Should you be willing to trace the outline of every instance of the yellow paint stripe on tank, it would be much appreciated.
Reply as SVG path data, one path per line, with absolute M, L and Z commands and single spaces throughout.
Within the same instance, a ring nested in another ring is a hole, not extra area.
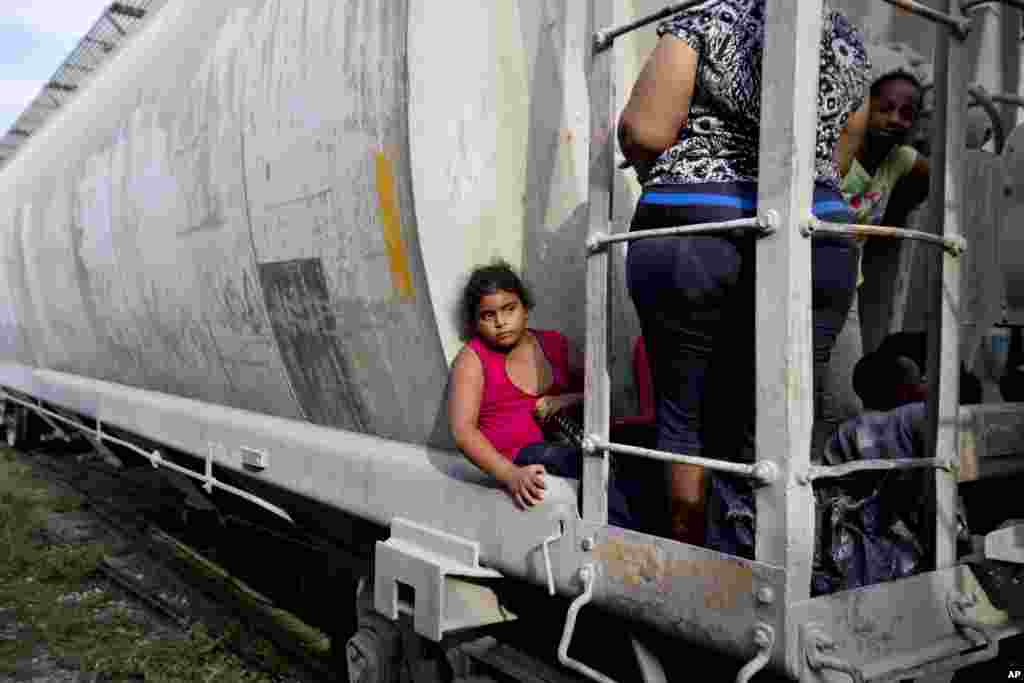
M 392 276 L 393 285 L 400 301 L 409 302 L 414 300 L 415 293 L 406 245 L 401 235 L 401 221 L 395 186 L 396 186 L 393 165 L 384 152 L 380 151 L 376 156 L 376 182 L 379 212 L 384 231 L 384 239 Z

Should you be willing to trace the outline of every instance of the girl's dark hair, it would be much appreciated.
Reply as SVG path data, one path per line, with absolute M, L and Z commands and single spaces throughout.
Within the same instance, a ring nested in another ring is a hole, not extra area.
M 904 80 L 914 85 L 918 94 L 916 99 L 919 107 L 923 98 L 924 90 L 923 85 L 917 77 L 906 71 L 898 70 L 885 74 L 872 83 L 869 94 L 873 97 L 877 97 L 881 91 L 881 87 L 884 83 L 895 80 Z
M 518 295 L 527 310 L 531 310 L 535 304 L 528 287 L 505 260 L 497 260 L 488 265 L 475 268 L 470 274 L 462 293 L 459 307 L 462 338 L 466 341 L 476 335 L 476 327 L 479 303 L 483 297 L 504 290 Z

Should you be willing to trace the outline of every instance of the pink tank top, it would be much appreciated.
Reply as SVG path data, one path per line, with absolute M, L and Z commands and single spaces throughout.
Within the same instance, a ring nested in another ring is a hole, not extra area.
M 528 394 L 519 388 L 509 379 L 506 369 L 506 355 L 488 347 L 478 336 L 467 343 L 481 360 L 484 374 L 484 386 L 479 413 L 478 424 L 480 430 L 497 450 L 510 460 L 514 460 L 524 446 L 544 440 L 544 434 L 532 413 L 539 395 Z M 532 330 L 552 368 L 552 387 L 543 395 L 555 395 L 568 392 L 570 386 L 570 372 L 568 360 L 568 340 L 556 330 Z

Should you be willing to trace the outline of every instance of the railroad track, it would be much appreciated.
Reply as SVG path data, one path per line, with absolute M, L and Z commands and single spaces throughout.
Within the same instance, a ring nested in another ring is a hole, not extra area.
M 180 517 L 213 512 L 188 508 L 162 481 L 159 473 L 147 467 L 117 469 L 89 453 L 68 454 L 69 446 L 57 440 L 21 454 L 48 479 L 66 487 L 82 498 L 85 510 L 127 541 L 101 559 L 98 570 L 106 579 L 138 600 L 146 609 L 183 632 L 199 622 L 211 622 L 215 631 L 233 619 L 273 643 L 294 666 L 297 679 L 305 683 L 344 680 L 345 673 L 332 658 L 329 637 L 277 605 L 271 597 L 254 589 L 233 574 L 230 568 L 207 556 L 204 549 L 193 547 L 188 521 Z M 269 672 L 260 656 L 246 649 L 240 639 L 224 640 L 225 645 L 251 669 Z M 234 524 L 252 524 L 236 518 Z M 188 587 L 183 593 L 176 580 Z

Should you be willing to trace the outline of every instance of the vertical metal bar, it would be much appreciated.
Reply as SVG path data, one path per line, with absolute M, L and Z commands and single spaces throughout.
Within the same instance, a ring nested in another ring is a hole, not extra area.
M 756 560 L 786 567 L 786 596 L 780 596 L 786 606 L 808 597 L 811 573 L 813 518 L 811 487 L 796 484 L 796 475 L 808 469 L 813 408 L 811 300 L 811 241 L 801 234 L 801 226 L 809 220 L 813 195 L 814 153 L 817 113 L 819 49 L 822 20 L 822 0 L 774 0 L 767 4 L 762 87 L 758 211 L 776 211 L 780 230 L 757 243 L 756 346 L 757 403 L 756 444 L 758 462 L 771 461 L 779 468 L 776 484 L 759 489 L 757 496 Z M 794 630 L 787 627 L 779 636 L 785 638 Z
M 933 146 L 930 196 L 934 213 L 945 237 L 961 235 L 962 189 L 962 151 L 965 145 L 968 61 L 965 43 L 951 36 L 946 28 L 938 27 L 935 47 L 935 72 L 936 94 L 935 131 L 942 138 Z M 928 338 L 928 373 L 929 385 L 928 418 L 929 455 L 958 463 L 957 425 L 959 384 L 959 327 L 961 275 L 959 260 L 940 252 L 932 278 L 933 313 Z M 934 475 L 935 531 L 935 567 L 950 567 L 956 559 L 956 477 L 938 471 Z M 960 15 L 959 0 L 947 0 L 945 4 L 949 12 Z
M 1001 5 L 1001 39 L 1003 51 L 1002 60 L 1002 69 L 999 92 L 1018 93 L 1020 84 L 1020 57 L 1021 11 L 1009 5 Z M 1016 126 L 1018 119 L 1018 110 L 1016 106 L 1011 104 L 1004 104 L 1001 108 L 1001 112 L 1004 128 L 1008 135 Z
M 590 154 L 588 200 L 589 221 L 587 238 L 610 231 L 614 174 L 614 111 L 615 95 L 613 75 L 618 48 L 613 46 L 599 54 L 593 42 L 588 51 L 590 107 Z M 586 263 L 586 331 L 584 428 L 586 434 L 596 436 L 604 442 L 609 441 L 610 399 L 610 380 L 607 360 L 609 299 L 608 294 L 610 248 L 588 256 Z M 599 449 L 584 456 L 582 473 L 583 517 L 588 522 L 607 523 L 609 464 L 607 451 Z M 598 28 L 616 24 L 616 0 L 591 0 L 588 36 L 593 36 Z

